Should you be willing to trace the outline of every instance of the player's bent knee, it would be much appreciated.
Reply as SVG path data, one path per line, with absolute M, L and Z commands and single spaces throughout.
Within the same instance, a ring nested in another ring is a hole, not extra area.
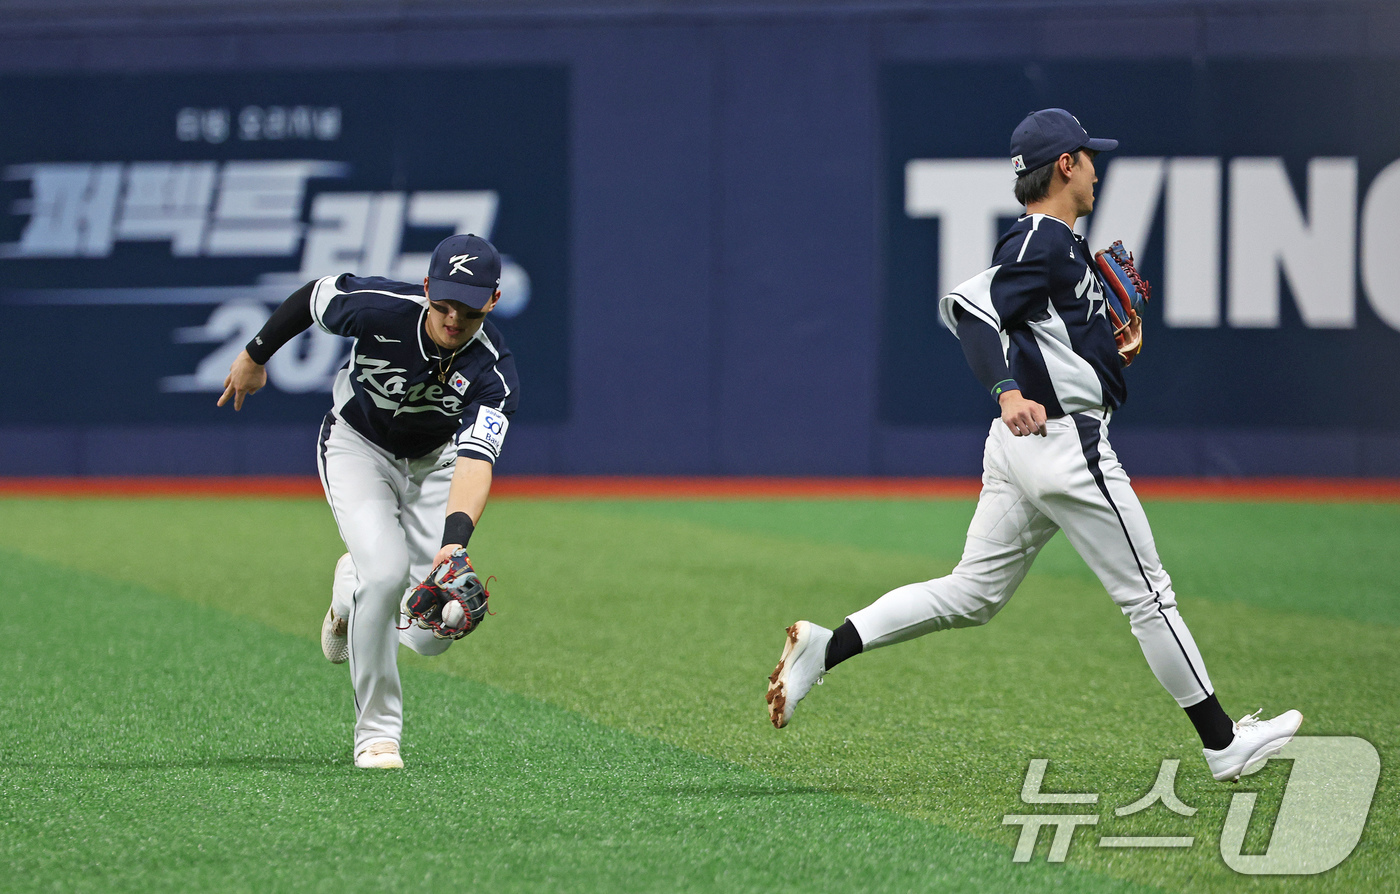
M 953 627 L 968 627 L 984 625 L 997 615 L 1009 600 L 1014 589 L 980 580 L 973 576 L 960 574 L 956 571 L 944 580 L 946 585 L 951 585 L 944 599 L 952 611 L 948 612 Z
M 986 625 L 999 612 L 1003 604 L 999 602 L 988 602 L 977 606 L 966 609 L 960 614 L 953 618 L 951 626 L 956 627 L 970 627 Z
M 1162 619 L 1166 615 L 1178 615 L 1174 600 L 1161 598 L 1153 594 L 1148 594 L 1140 598 L 1127 603 L 1120 603 L 1120 608 L 1134 628 L 1146 623 L 1154 623 Z
M 367 567 L 357 566 L 359 581 L 357 593 L 376 599 L 392 598 L 396 604 L 406 585 L 408 578 L 407 566 L 384 563 L 370 563 Z

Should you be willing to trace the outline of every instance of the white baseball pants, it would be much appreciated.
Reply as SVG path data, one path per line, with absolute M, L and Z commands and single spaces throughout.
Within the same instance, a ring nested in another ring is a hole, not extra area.
M 1214 692 L 1199 651 L 1177 609 L 1170 579 L 1160 563 L 1146 515 L 1107 439 L 1108 414 L 1087 412 L 1046 421 L 1047 436 L 1015 437 L 999 419 L 993 422 L 985 447 L 983 485 L 960 562 L 948 576 L 897 588 L 849 617 L 868 650 L 943 629 L 985 624 L 1008 602 L 1043 546 L 1061 528 L 1129 620 L 1148 663 L 1162 685 L 1183 708 L 1201 702 Z
M 379 740 L 400 741 L 402 730 L 402 696 L 396 651 L 400 643 L 423 655 L 441 654 L 453 641 L 434 637 L 431 631 L 407 625 L 399 611 L 404 592 L 425 577 L 441 544 L 447 499 L 457 454 L 450 440 L 443 449 L 416 460 L 399 459 L 377 447 L 332 413 L 327 415 L 319 437 L 318 466 L 325 493 L 353 563 L 335 578 L 331 601 L 337 615 L 348 619 L 349 664 L 357 714 L 354 734 L 356 752 Z

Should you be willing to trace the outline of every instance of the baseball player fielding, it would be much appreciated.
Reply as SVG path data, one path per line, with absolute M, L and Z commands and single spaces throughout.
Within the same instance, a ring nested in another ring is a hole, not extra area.
M 400 605 L 411 586 L 459 549 L 465 548 L 486 504 L 497 459 L 519 396 L 514 361 L 497 328 L 485 318 L 499 300 L 500 256 L 489 241 L 469 234 L 445 239 L 433 253 L 426 278 L 418 284 L 344 274 L 311 281 L 288 297 L 231 366 L 218 406 L 232 400 L 235 409 L 266 384 L 265 363 L 279 347 L 314 324 L 330 333 L 354 339 L 350 359 L 334 380 L 332 407 L 321 425 L 317 460 L 322 484 L 347 551 L 337 563 L 321 637 L 323 653 L 334 664 L 348 661 L 355 698 L 354 762 L 360 768 L 400 768 L 403 718 L 397 650 L 400 643 L 423 655 L 441 655 L 455 639 L 403 618 Z

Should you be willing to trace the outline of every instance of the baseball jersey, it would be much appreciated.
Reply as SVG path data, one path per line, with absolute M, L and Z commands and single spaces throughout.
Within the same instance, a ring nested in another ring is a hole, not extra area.
M 344 275 L 323 277 L 314 284 L 310 300 L 311 317 L 324 331 L 354 339 L 349 364 L 338 373 L 333 389 L 335 414 L 373 443 L 399 458 L 419 458 L 455 439 L 457 454 L 492 462 L 498 458 L 509 422 L 517 406 L 519 388 L 513 358 L 496 327 L 487 318 L 476 335 L 454 354 L 431 341 L 426 330 L 427 301 L 422 284 L 409 284 L 378 277 Z
M 1065 222 L 1043 213 L 1021 217 L 998 241 L 991 268 L 965 282 L 940 300 L 940 315 L 950 331 L 957 332 L 956 307 L 971 313 L 998 331 L 1010 374 L 1017 382 L 1024 397 L 1042 404 L 1051 418 L 1095 408 L 1118 408 L 1127 397 L 1123 366 L 1107 315 L 1103 287 L 1085 242 Z

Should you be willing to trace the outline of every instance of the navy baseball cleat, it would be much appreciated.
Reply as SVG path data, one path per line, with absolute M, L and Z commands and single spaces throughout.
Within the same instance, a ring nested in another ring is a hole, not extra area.
M 1202 749 L 1215 780 L 1232 781 L 1260 770 L 1267 759 L 1278 754 L 1296 733 L 1304 718 L 1298 710 L 1290 710 L 1270 720 L 1259 720 L 1259 710 L 1244 717 L 1234 724 L 1235 737 L 1226 748 L 1218 750 Z
M 779 663 L 770 677 L 766 698 L 772 723 L 777 728 L 783 728 L 790 720 L 797 704 L 809 693 L 813 686 L 821 683 L 825 670 L 826 648 L 832 637 L 832 631 L 806 621 L 798 621 L 787 629 L 787 639 Z

